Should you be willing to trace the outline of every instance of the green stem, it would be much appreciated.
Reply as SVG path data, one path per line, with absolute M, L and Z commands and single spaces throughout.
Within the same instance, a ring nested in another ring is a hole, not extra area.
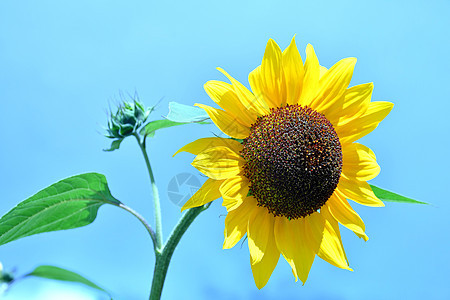
M 209 207 L 210 203 L 203 206 L 189 209 L 181 218 L 176 226 L 172 232 L 167 242 L 163 248 L 161 252 L 156 255 L 156 259 L 153 278 L 150 297 L 149 300 L 160 300 L 164 283 L 167 272 L 172 255 L 181 238 L 191 224 L 198 215 Z
M 136 138 L 145 160 L 149 175 L 151 183 L 153 195 L 154 211 L 155 220 L 156 238 L 156 248 L 155 255 L 162 250 L 163 240 L 162 233 L 162 229 L 161 212 L 159 195 L 155 180 L 150 163 L 147 153 L 145 145 L 139 138 L 138 134 L 134 134 Z
M 138 134 L 134 134 L 142 152 L 146 163 L 152 187 L 154 204 L 156 229 L 156 235 L 151 233 L 153 232 L 150 227 L 140 215 L 128 208 L 127 210 L 140 219 L 146 227 L 154 241 L 155 257 L 155 265 L 150 296 L 149 300 L 160 300 L 164 283 L 172 255 L 181 238 L 188 228 L 199 214 L 210 206 L 210 203 L 202 206 L 190 209 L 182 216 L 170 235 L 167 242 L 163 247 L 162 238 L 162 230 L 161 213 L 159 195 L 155 180 L 145 146 L 145 136 L 141 142 L 141 140 Z
M 118 204 L 119 205 L 115 204 L 112 203 L 112 204 L 125 210 L 129 212 L 137 218 L 144 226 L 147 230 L 153 242 L 153 245 L 156 252 L 156 238 L 155 233 L 151 227 L 141 215 L 137 212 L 131 208 L 122 203 Z

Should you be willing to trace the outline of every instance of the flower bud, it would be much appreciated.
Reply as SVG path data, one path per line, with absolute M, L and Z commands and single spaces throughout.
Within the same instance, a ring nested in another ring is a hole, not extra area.
M 144 124 L 148 117 L 152 109 L 145 109 L 144 105 L 138 101 L 134 100 L 134 102 L 125 102 L 119 106 L 117 111 L 115 114 L 111 113 L 110 118 L 108 122 L 108 126 L 107 130 L 108 134 L 107 137 L 110 138 L 122 139 L 133 134 Z

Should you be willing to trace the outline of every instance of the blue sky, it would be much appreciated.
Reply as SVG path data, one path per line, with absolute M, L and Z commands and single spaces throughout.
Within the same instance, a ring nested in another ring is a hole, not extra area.
M 316 258 L 306 285 L 295 283 L 288 264 L 281 258 L 267 286 L 260 290 L 254 286 L 246 244 L 222 251 L 225 209 L 217 202 L 198 218 L 183 238 L 173 257 L 163 294 L 164 299 L 274 299 L 278 298 L 325 299 L 449 299 L 448 271 L 450 267 L 448 172 L 449 167 L 449 99 L 450 1 L 272 1 L 231 1 L 227 2 L 197 1 L 1 1 L 0 6 L 0 100 L 2 104 L 0 162 L 1 214 L 48 185 L 72 175 L 93 171 L 105 174 L 114 196 L 140 212 L 153 223 L 151 195 L 143 159 L 134 140 L 125 140 L 120 151 L 104 153 L 109 141 L 102 136 L 108 108 L 120 99 L 120 93 L 137 93 L 148 107 L 163 99 L 152 118 L 166 115 L 169 100 L 191 105 L 197 102 L 212 104 L 202 87 L 206 81 L 225 78 L 215 69 L 219 65 L 246 85 L 248 73 L 260 64 L 267 39 L 272 38 L 284 49 L 294 34 L 303 57 L 306 44 L 312 43 L 322 65 L 329 67 L 342 58 L 352 56 L 358 59 L 351 85 L 374 81 L 373 100 L 388 100 L 395 104 L 393 111 L 379 127 L 361 141 L 374 150 L 383 171 L 372 183 L 434 205 L 424 206 L 388 203 L 384 209 L 352 205 L 365 221 L 369 241 L 365 243 L 343 227 L 343 241 L 353 272 L 340 270 Z M 52 264 L 78 272 L 112 292 L 116 299 L 147 299 L 154 261 L 151 243 L 140 223 L 131 216 L 113 207 L 102 207 L 95 223 L 79 229 L 38 235 L 0 246 L 0 258 L 6 269 L 16 268 L 20 275 L 42 264 Z M 193 155 L 182 154 L 172 159 L 172 154 L 187 142 L 219 132 L 213 125 L 189 125 L 158 132 L 150 142 L 150 154 L 162 199 L 164 234 L 166 238 L 180 216 L 179 207 L 168 200 L 167 187 L 173 176 L 188 172 L 204 180 L 190 164 Z M 16 284 L 3 299 L 105 299 L 102 295 L 81 286 L 30 278 Z

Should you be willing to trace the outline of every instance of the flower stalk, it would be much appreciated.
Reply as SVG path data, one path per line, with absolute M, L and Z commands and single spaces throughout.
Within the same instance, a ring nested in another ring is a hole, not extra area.
M 155 223 L 155 233 L 149 226 L 144 223 L 152 238 L 155 252 L 155 264 L 150 295 L 149 300 L 160 300 L 167 272 L 173 253 L 181 238 L 186 231 L 195 219 L 200 213 L 208 208 L 211 204 L 208 204 L 188 210 L 180 219 L 170 235 L 165 245 L 163 247 L 162 224 L 160 202 L 159 193 L 146 149 L 145 142 L 145 136 L 142 141 L 138 133 L 132 134 L 135 136 L 144 158 L 150 178 L 153 196 Z M 132 213 L 136 212 L 128 210 Z
M 146 164 L 150 179 L 152 189 L 153 197 L 154 211 L 156 236 L 156 240 L 155 253 L 161 251 L 163 243 L 162 228 L 162 223 L 160 203 L 159 193 L 150 163 L 148 155 L 146 149 L 145 144 L 146 143 L 142 141 L 137 133 L 133 134 L 136 138 L 139 146 L 143 155 Z

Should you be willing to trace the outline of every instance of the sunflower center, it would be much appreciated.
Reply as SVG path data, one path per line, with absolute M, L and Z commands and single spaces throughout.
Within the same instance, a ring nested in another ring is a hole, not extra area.
M 246 161 L 244 168 L 244 175 L 250 180 L 250 192 L 257 200 L 259 206 L 265 207 L 274 215 L 294 219 L 304 217 L 320 209 L 327 201 L 334 191 L 339 181 L 342 168 L 342 152 L 339 139 L 331 123 L 321 114 L 308 107 L 303 107 L 299 105 L 288 105 L 283 107 L 271 109 L 271 114 L 259 117 L 251 127 L 250 134 L 243 142 L 244 147 L 241 153 Z

